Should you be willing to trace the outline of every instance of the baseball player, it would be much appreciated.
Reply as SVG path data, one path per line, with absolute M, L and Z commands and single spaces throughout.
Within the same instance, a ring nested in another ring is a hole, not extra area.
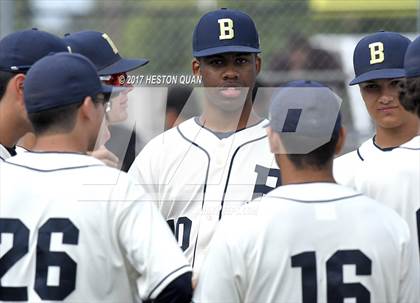
M 330 90 L 317 83 L 297 81 L 290 83 L 275 95 L 270 108 L 270 126 L 268 130 L 270 146 L 280 167 L 283 185 L 270 192 L 257 203 L 252 202 L 241 208 L 237 215 L 223 219 L 211 243 L 207 257 L 200 273 L 193 301 L 198 302 L 389 302 L 412 303 L 417 302 L 419 297 L 419 269 L 413 256 L 415 248 L 410 239 L 410 233 L 406 222 L 392 210 L 350 188 L 335 183 L 332 171 L 333 155 L 339 151 L 344 141 L 344 133 L 337 115 L 340 107 L 337 96 Z M 311 144 L 316 141 L 327 142 L 311 151 Z
M 89 58 L 95 65 L 104 84 L 115 86 L 125 86 L 127 81 L 127 72 L 131 71 L 147 64 L 149 61 L 145 59 L 127 59 L 121 57 L 115 44 L 107 34 L 96 31 L 86 30 L 65 35 L 64 41 L 70 48 L 74 52 L 79 53 Z M 108 120 L 110 124 L 110 138 L 105 146 L 122 161 L 116 166 L 126 172 L 133 162 L 138 151 L 143 147 L 143 143 L 140 137 L 136 135 L 135 131 L 122 124 L 128 117 L 128 93 L 134 88 L 126 87 L 126 89 L 116 96 L 111 99 L 111 110 L 108 114 Z
M 207 13 L 201 17 L 195 28 L 193 35 L 193 56 L 192 69 L 194 74 L 202 77 L 203 89 L 203 111 L 201 116 L 192 118 L 165 132 L 150 141 L 135 160 L 128 172 L 155 197 L 161 212 L 174 232 L 179 244 L 194 267 L 194 272 L 198 271 L 206 250 L 220 219 L 230 214 L 244 201 L 260 196 L 280 184 L 279 170 L 269 149 L 263 120 L 252 110 L 252 89 L 261 66 L 259 39 L 255 24 L 249 16 L 240 11 L 228 9 L 221 9 Z
M 395 210 L 406 220 L 413 235 L 413 239 L 420 252 L 420 190 L 419 186 L 420 182 L 420 127 L 417 134 L 414 138 L 388 153 L 376 158 L 375 161 L 370 162 L 358 172 L 355 184 L 356 188 L 362 192 L 372 197 L 381 201 Z M 420 38 L 416 38 L 408 47 L 405 56 L 404 65 L 407 77 L 405 87 L 400 96 L 401 103 L 404 108 L 415 114 L 418 119 L 420 119 L 420 84 Z M 417 260 L 420 260 L 418 254 L 417 252 Z
M 112 87 L 102 85 L 93 64 L 85 57 L 78 54 L 59 53 L 45 57 L 34 64 L 28 72 L 24 88 L 24 96 L 27 111 L 37 138 L 33 151 L 20 154 L 1 163 L 0 222 L 1 244 L 0 301 L 132 302 L 139 297 L 144 302 L 188 302 L 191 298 L 191 269 L 181 251 L 177 246 L 169 229 L 156 208 L 141 188 L 134 185 L 125 173 L 106 166 L 98 160 L 85 154 L 94 147 L 106 110 L 110 109 L 108 99 Z
M 338 183 L 354 187 L 356 181 L 355 176 L 358 169 L 363 166 L 370 160 L 408 141 L 416 135 L 418 124 L 416 116 L 408 112 L 400 105 L 398 95 L 399 84 L 404 75 L 403 65 L 405 52 L 410 42 L 408 38 L 393 32 L 378 32 L 367 36 L 360 40 L 355 49 L 353 60 L 356 77 L 351 81 L 350 85 L 359 84 L 361 95 L 368 111 L 375 124 L 375 135 L 364 143 L 356 150 L 337 158 L 334 162 L 334 176 Z
M 67 50 L 65 44 L 57 37 L 52 34 L 35 29 L 23 30 L 15 32 L 6 36 L 0 40 L 0 146 L 0 161 L 16 154 L 15 147 L 18 140 L 27 132 L 31 130 L 31 125 L 26 114 L 23 98 L 23 84 L 26 72 L 32 64 L 44 56 L 51 52 L 61 52 Z

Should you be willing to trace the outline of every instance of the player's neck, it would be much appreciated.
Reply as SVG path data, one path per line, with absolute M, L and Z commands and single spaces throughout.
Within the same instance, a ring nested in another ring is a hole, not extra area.
M 293 184 L 307 183 L 316 182 L 328 182 L 335 183 L 332 171 L 332 161 L 327 165 L 323 168 L 313 167 L 307 166 L 303 168 L 296 168 L 291 161 L 286 158 L 288 156 L 282 155 L 285 157 L 279 157 L 278 162 L 280 169 L 282 185 Z
M 410 140 L 418 134 L 419 128 L 419 123 L 410 123 L 410 124 L 395 128 L 389 128 L 389 129 L 377 127 L 376 131 L 375 140 L 375 144 L 382 148 L 396 147 Z
M 216 132 L 225 132 L 234 131 L 245 128 L 248 126 L 258 123 L 261 119 L 252 109 L 252 102 L 246 102 L 241 112 L 231 112 L 223 111 L 213 106 L 207 106 L 204 111 L 200 118 L 200 123 L 206 127 Z
M 34 151 L 47 151 L 66 152 L 87 153 L 87 144 L 81 140 L 76 138 L 74 134 L 70 133 L 71 134 L 48 134 L 42 135 L 37 137 L 36 141 L 32 149 Z
M 18 140 L 17 145 L 24 148 L 28 150 L 32 150 L 36 140 L 35 134 L 32 132 L 28 132 L 22 137 Z
M 19 137 L 16 130 L 20 127 L 14 123 L 10 117 L 10 115 L 6 115 L 6 114 L 0 111 L 0 144 L 7 147 L 11 147 L 15 146 L 17 141 Z

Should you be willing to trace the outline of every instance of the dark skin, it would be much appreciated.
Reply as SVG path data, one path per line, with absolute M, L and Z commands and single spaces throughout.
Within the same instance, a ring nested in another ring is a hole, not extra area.
M 393 147 L 398 146 L 408 141 L 417 134 L 418 122 L 417 118 L 414 114 L 410 113 L 403 108 L 399 101 L 399 87 L 400 79 L 376 79 L 364 82 L 359 85 L 362 97 L 365 103 L 367 111 L 375 123 L 376 133 L 375 142 L 382 148 Z
M 261 68 L 261 59 L 256 54 L 250 53 L 224 53 L 192 60 L 192 70 L 194 75 L 202 77 L 203 86 L 207 88 L 211 88 L 206 94 L 206 98 L 203 112 L 200 118 L 201 123 L 214 131 L 223 132 L 234 131 L 257 123 L 262 119 L 252 110 L 252 90 L 255 86 L 256 78 Z

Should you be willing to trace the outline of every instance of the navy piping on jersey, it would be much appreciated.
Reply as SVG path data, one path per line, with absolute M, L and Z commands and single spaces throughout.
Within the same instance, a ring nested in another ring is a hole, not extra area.
M 208 128 L 201 124 L 200 125 L 199 117 L 194 117 L 194 121 L 197 125 L 213 134 L 214 135 L 219 139 L 221 139 L 220 136 L 221 133 L 220 132 L 216 132 Z M 232 132 L 225 132 L 230 134 L 229 135 L 222 138 L 227 138 L 234 134 L 244 130 L 247 129 L 249 129 L 253 127 L 258 125 L 264 121 L 265 120 L 262 120 L 254 124 L 240 129 Z
M 399 148 L 403 149 L 416 151 L 420 151 L 420 148 L 416 148 L 412 147 L 414 148 L 408 147 L 402 147 L 400 146 Z
M 251 143 L 261 140 L 267 137 L 267 135 L 265 135 L 263 136 L 255 139 L 244 143 L 237 148 L 233 154 L 230 164 L 228 172 L 225 186 L 221 203 L 221 208 L 219 214 L 219 221 L 222 217 L 223 209 L 225 197 L 226 194 L 232 168 L 235 157 L 240 149 L 244 146 Z
M 386 152 L 391 151 L 396 148 L 399 146 L 390 147 L 382 148 L 376 144 L 375 137 L 376 139 L 376 135 L 372 138 L 373 144 L 374 146 L 380 150 Z
M 9 162 L 8 161 L 4 161 L 4 163 L 15 166 L 20 167 L 31 170 L 39 172 L 43 172 L 46 173 L 59 171 L 76 169 L 80 169 L 90 167 L 102 167 L 106 165 L 104 164 L 95 164 L 79 166 L 69 167 L 60 168 L 56 169 L 46 170 L 39 169 L 27 166 Z
M 85 153 L 79 152 L 75 152 L 57 151 L 40 151 L 26 150 L 30 153 L 39 154 L 65 154 L 82 155 L 87 156 L 87 154 Z
M 11 147 L 8 147 L 4 146 L 5 149 L 9 152 L 10 156 L 14 156 L 17 155 L 16 151 L 15 146 L 10 148 Z
M 196 143 L 190 140 L 186 137 L 184 135 L 181 131 L 179 127 L 177 125 L 177 129 L 182 138 L 188 142 L 195 146 L 204 152 L 207 157 L 208 161 L 205 179 L 204 184 L 203 193 L 202 206 L 202 210 L 203 210 L 205 199 L 206 192 L 208 179 L 210 165 L 210 161 L 211 161 L 210 155 L 204 148 L 200 146 Z M 197 235 L 194 247 L 193 254 L 192 267 L 194 267 L 196 251 L 198 240 L 198 236 L 199 230 L 197 230 Z
M 364 161 L 364 159 L 361 155 L 358 147 L 357 149 L 357 154 L 362 161 Z
M 356 194 L 354 195 L 337 198 L 333 199 L 325 200 L 302 200 L 284 197 L 278 196 L 270 196 L 270 198 L 274 198 L 287 200 L 295 202 L 304 203 L 326 203 L 343 200 L 353 198 L 358 196 L 362 196 L 361 192 L 360 194 Z
M 154 291 L 170 276 L 177 272 L 178 271 L 187 267 L 189 267 L 189 265 L 185 265 L 181 267 L 180 267 L 177 269 L 176 269 L 164 277 L 151 291 L 147 297 L 147 298 L 151 298 L 151 295 L 152 297 Z

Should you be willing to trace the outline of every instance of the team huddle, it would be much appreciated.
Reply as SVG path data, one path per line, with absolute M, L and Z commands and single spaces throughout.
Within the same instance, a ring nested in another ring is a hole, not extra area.
M 349 85 L 359 85 L 362 98 L 375 125 L 375 135 L 356 150 L 338 157 L 346 139 L 340 111 L 341 98 L 325 85 L 308 79 L 289 82 L 276 89 L 270 101 L 269 119 L 260 117 L 254 109 L 253 90 L 262 65 L 259 37 L 254 21 L 245 12 L 229 9 L 220 9 L 204 14 L 194 28 L 192 40 L 192 72 L 202 79 L 202 113 L 151 139 L 124 172 L 114 154 L 103 143 L 115 135 L 107 127 L 126 118 L 124 108 L 131 87 L 122 85 L 127 73 L 148 63 L 147 59 L 125 59 L 107 34 L 94 31 L 71 33 L 62 38 L 36 29 L 14 32 L 0 40 L 0 301 L 131 302 L 359 302 L 384 302 L 415 303 L 420 299 L 420 37 L 413 41 L 395 32 L 378 32 L 365 36 L 356 45 L 353 58 L 355 77 Z

